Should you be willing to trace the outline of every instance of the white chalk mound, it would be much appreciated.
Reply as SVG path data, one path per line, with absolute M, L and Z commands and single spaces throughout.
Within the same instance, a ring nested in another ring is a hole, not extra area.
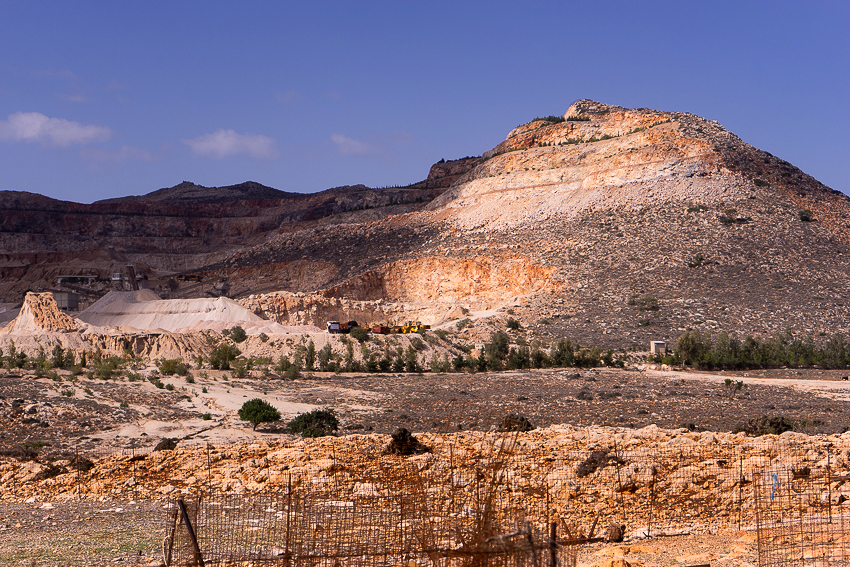
M 112 291 L 85 310 L 78 314 L 77 318 L 91 325 L 102 327 L 129 327 L 144 331 L 186 332 L 207 329 L 219 331 L 239 325 L 243 327 L 248 334 L 271 333 L 284 333 L 287 329 L 278 324 L 263 319 L 233 300 L 224 297 L 214 298 L 161 300 L 150 289 L 130 292 Z

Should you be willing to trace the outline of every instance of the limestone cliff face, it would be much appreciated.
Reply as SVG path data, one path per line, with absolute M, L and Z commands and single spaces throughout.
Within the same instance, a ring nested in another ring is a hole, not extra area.
M 264 318 L 286 325 L 314 325 L 322 328 L 328 320 L 356 320 L 361 323 L 399 324 L 405 320 L 416 319 L 433 326 L 462 315 L 462 309 L 496 309 L 520 297 L 543 292 L 560 290 L 566 285 L 555 276 L 555 269 L 537 265 L 523 258 L 497 259 L 482 257 L 464 259 L 430 257 L 392 263 L 364 273 L 331 287 L 310 294 L 285 292 L 251 295 L 241 303 Z
M 565 122 L 554 123 L 538 120 L 514 129 L 503 142 L 483 155 L 484 160 L 459 180 L 455 187 L 434 201 L 430 207 L 438 216 L 466 229 L 484 226 L 495 228 L 520 226 L 556 217 L 570 218 L 584 212 L 617 208 L 637 209 L 673 200 L 697 199 L 707 202 L 746 196 L 753 189 L 752 181 L 731 171 L 706 136 L 691 136 L 689 126 L 695 119 L 689 115 L 642 110 L 630 110 L 580 101 L 567 110 Z M 719 139 L 738 140 L 733 135 L 715 124 L 699 119 Z
M 567 219 L 597 211 L 636 210 L 676 202 L 709 205 L 759 196 L 768 199 L 776 193 L 813 212 L 850 243 L 850 234 L 841 219 L 850 212 L 846 197 L 825 187 L 782 160 L 750 146 L 715 122 L 685 113 L 623 108 L 585 100 L 573 104 L 560 122 L 537 120 L 513 129 L 504 141 L 482 155 L 482 160 L 428 207 L 437 219 L 448 221 L 461 229 L 501 229 L 519 227 L 556 218 Z
M 207 188 L 185 183 L 147 196 L 111 200 L 89 205 L 56 200 L 23 192 L 0 191 L 0 299 L 19 300 L 26 289 L 54 287 L 56 275 L 94 275 L 107 278 L 128 263 L 135 263 L 140 274 L 147 266 L 160 270 L 184 272 L 214 265 L 244 249 L 263 243 L 285 226 L 327 222 L 356 222 L 360 219 L 378 219 L 420 208 L 443 190 L 437 187 L 420 187 L 373 189 L 361 185 L 341 187 L 314 194 L 286 193 L 252 183 L 222 188 Z M 91 262 L 80 262 L 86 256 Z
M 364 300 L 379 300 L 418 302 L 463 302 L 468 303 L 505 301 L 515 297 L 563 287 L 563 283 L 552 278 L 554 269 L 536 265 L 525 258 L 515 257 L 500 260 L 495 258 L 481 256 L 472 258 L 429 257 L 397 262 L 363 274 L 321 292 L 327 297 L 339 297 Z
M 442 160 L 431 167 L 427 179 L 425 183 L 429 186 L 440 187 L 448 187 L 455 183 L 460 177 L 482 161 L 482 158 L 476 157 L 467 157 L 450 161 Z

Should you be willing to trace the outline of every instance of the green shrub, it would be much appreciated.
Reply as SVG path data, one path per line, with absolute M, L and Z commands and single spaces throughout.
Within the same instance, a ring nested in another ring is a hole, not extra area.
M 165 385 L 165 389 L 169 391 L 173 391 L 175 388 L 173 384 L 169 383 Z
M 405 354 L 404 359 L 404 370 L 407 372 L 421 372 L 421 368 L 418 361 L 417 351 L 412 343 L 408 348 Z
M 369 332 L 367 329 L 358 326 L 351 329 L 350 333 L 351 337 L 362 343 L 369 340 Z
M 230 336 L 233 341 L 237 343 L 240 343 L 246 340 L 248 336 L 245 330 L 240 326 L 236 326 L 230 329 Z
M 565 117 L 561 116 L 550 115 L 545 117 L 536 117 L 530 122 L 539 121 L 544 121 L 553 124 L 561 123 L 565 121 Z
M 269 403 L 259 398 L 255 398 L 245 402 L 238 412 L 239 418 L 244 421 L 247 421 L 253 424 L 253 428 L 255 431 L 260 423 L 270 423 L 279 420 L 281 416 L 279 411 Z
M 242 378 L 246 377 L 248 373 L 249 367 L 248 361 L 243 358 L 238 358 L 232 362 L 232 369 L 231 373 L 234 378 Z
M 52 367 L 57 368 L 64 368 L 73 365 L 74 361 L 74 357 L 72 352 L 68 352 L 66 356 L 64 349 L 60 344 L 56 344 L 53 348 L 51 362 Z
M 692 268 L 696 268 L 702 266 L 704 262 L 704 257 L 702 254 L 698 254 L 696 255 L 695 255 L 692 261 L 688 262 L 688 267 Z
M 290 381 L 298 379 L 301 375 L 300 368 L 296 365 L 290 365 L 284 373 L 283 378 Z
M 536 428 L 524 415 L 511 413 L 504 417 L 499 426 L 497 431 L 506 432 L 516 432 L 514 431 L 525 432 L 530 431 Z
M 440 339 L 444 341 L 446 340 L 449 334 L 448 330 L 442 329 L 436 329 L 432 331 L 434 335 L 436 335 Z
M 210 355 L 209 359 L 211 368 L 221 370 L 230 370 L 230 363 L 238 357 L 242 353 L 239 349 L 228 343 L 221 343 Z
M 167 359 L 161 361 L 159 365 L 159 369 L 162 374 L 170 376 L 176 374 L 184 376 L 188 374 L 188 366 L 179 359 Z
M 513 330 L 519 330 L 521 327 L 520 323 L 515 318 L 511 317 L 507 320 L 506 324 L 507 328 Z
M 810 210 L 806 209 L 799 211 L 799 219 L 804 222 L 812 222 L 814 219 L 814 213 Z
M 331 435 L 339 429 L 339 422 L 333 410 L 331 409 L 318 409 L 313 411 L 299 415 L 288 423 L 286 428 L 289 433 L 298 433 L 305 437 L 319 437 Z
M 784 432 L 796 430 L 799 425 L 798 423 L 783 416 L 765 416 L 767 415 L 756 418 L 752 418 L 745 424 L 740 425 L 735 428 L 734 433 L 743 432 L 750 436 L 756 437 L 769 434 L 778 435 Z
M 203 420 L 207 420 L 207 421 L 212 419 L 212 417 L 210 413 L 204 413 L 202 417 Z
M 269 338 L 269 337 L 266 333 L 262 332 L 259 336 L 260 339 L 263 343 L 268 342 Z

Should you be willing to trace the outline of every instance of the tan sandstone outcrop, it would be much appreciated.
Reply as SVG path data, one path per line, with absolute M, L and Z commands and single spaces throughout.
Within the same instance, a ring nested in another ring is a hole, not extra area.
M 23 305 L 17 317 L 3 328 L 0 333 L 11 333 L 34 334 L 46 332 L 69 332 L 78 330 L 80 327 L 79 323 L 59 309 L 52 293 L 36 293 L 28 292 L 25 297 Z

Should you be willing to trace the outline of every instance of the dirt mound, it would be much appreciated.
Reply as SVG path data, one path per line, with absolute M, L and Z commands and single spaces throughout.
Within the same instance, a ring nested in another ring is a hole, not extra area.
M 104 327 L 131 327 L 136 329 L 150 331 L 161 330 L 173 332 L 188 330 L 212 329 L 216 330 L 241 325 L 248 331 L 271 324 L 229 298 L 161 300 L 148 289 L 136 292 L 112 292 L 78 315 L 79 319 L 89 324 Z
M 7 333 L 20 333 L 25 334 L 41 332 L 70 332 L 78 330 L 80 326 L 74 319 L 61 311 L 51 293 L 36 293 L 28 292 L 25 297 L 23 305 L 17 317 L 4 327 L 0 332 Z

